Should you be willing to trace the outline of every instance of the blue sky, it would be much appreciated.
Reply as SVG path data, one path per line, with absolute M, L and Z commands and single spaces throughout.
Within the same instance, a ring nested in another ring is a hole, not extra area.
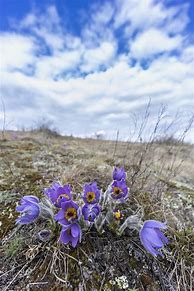
M 193 1 L 115 0 L 104 1 L 74 0 L 39 1 L 15 0 L 0 0 L 0 37 L 1 45 L 0 49 L 1 57 L 1 93 L 6 109 L 6 127 L 16 129 L 23 127 L 31 127 L 38 123 L 44 118 L 49 120 L 64 134 L 72 134 L 81 136 L 90 135 L 100 130 L 106 132 L 107 137 L 114 137 L 117 128 L 125 139 L 133 125 L 131 121 L 131 115 L 135 112 L 139 121 L 142 117 L 149 99 L 151 99 L 151 110 L 149 124 L 153 124 L 161 104 L 167 105 L 168 115 L 167 120 L 171 121 L 178 111 L 186 117 L 194 111 L 194 5 Z M 1 109 L 0 114 L 0 126 L 3 122 L 3 113 Z M 190 140 L 194 139 L 194 134 L 190 133 Z

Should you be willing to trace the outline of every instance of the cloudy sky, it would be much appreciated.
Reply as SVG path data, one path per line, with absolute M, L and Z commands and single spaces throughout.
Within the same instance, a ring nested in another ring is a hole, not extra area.
M 100 130 L 104 130 L 109 138 L 113 136 L 118 128 L 125 138 L 131 125 L 131 116 L 135 113 L 138 120 L 142 118 L 149 100 L 151 98 L 151 109 L 150 120 L 153 124 L 161 104 L 167 105 L 169 122 L 177 112 L 188 116 L 194 109 L 194 1 L 168 0 L 164 1 L 154 0 L 52 0 L 0 0 L 0 44 L 1 85 L 0 126 L 3 122 L 2 99 L 6 109 L 6 127 L 14 129 L 33 126 L 44 118 L 53 122 L 56 127 L 64 134 L 88 135 Z

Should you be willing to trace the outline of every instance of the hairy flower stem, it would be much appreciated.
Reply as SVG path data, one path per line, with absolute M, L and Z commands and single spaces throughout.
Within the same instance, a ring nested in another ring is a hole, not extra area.
M 106 206 L 107 204 L 107 203 L 109 200 L 109 198 L 111 190 L 111 186 L 110 184 L 107 188 L 107 189 L 104 193 L 104 195 L 102 205 L 103 210 Z
M 98 232 L 102 234 L 103 232 L 103 226 L 106 221 L 106 217 L 102 214 L 100 214 L 95 221 L 95 226 Z
M 140 217 L 137 215 L 131 215 L 133 216 L 129 216 L 120 227 L 117 232 L 118 235 L 122 235 L 126 228 L 132 229 L 133 230 L 137 230 L 139 231 L 142 226 L 142 223 Z

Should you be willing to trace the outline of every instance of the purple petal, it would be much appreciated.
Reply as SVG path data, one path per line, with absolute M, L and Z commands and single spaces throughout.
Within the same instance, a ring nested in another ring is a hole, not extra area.
M 117 180 L 126 179 L 126 174 L 124 169 L 122 166 L 121 168 L 115 167 L 113 170 L 113 175 L 112 173 L 113 177 L 113 180 Z
M 90 186 L 95 190 L 97 189 L 97 183 L 96 182 L 92 182 Z
M 44 189 L 44 191 L 43 191 L 45 195 L 47 195 L 53 204 L 56 204 L 56 205 L 58 208 L 58 205 L 56 203 L 57 201 L 58 196 L 57 193 L 57 189 L 62 186 L 57 182 L 53 182 L 51 186 L 51 187 Z
M 157 251 L 151 244 L 151 243 L 143 239 L 141 239 L 141 241 L 144 247 L 148 252 L 154 256 L 156 256 L 160 254 L 161 253 Z
M 61 188 L 61 184 L 57 182 L 53 182 L 52 184 L 52 188 L 56 191 L 60 186 Z
M 80 233 L 80 226 L 79 225 L 75 223 L 76 224 L 72 224 L 71 229 L 71 233 L 73 237 L 78 237 Z
M 92 209 L 92 210 L 95 214 L 97 216 L 100 212 L 101 209 L 99 205 L 95 205 Z
M 82 208 L 82 213 L 84 217 L 85 218 L 86 218 L 89 210 L 89 207 L 86 205 L 85 204 Z
M 163 243 L 164 244 L 168 244 L 169 242 L 168 238 L 163 234 L 163 232 L 158 229 L 155 229 L 155 231 L 158 235 L 158 236 L 161 240 Z
M 71 221 L 70 223 L 66 218 L 62 218 L 64 219 L 58 220 L 58 223 L 62 225 L 62 226 L 66 226 L 71 225 Z
M 91 187 L 91 190 L 97 194 L 97 193 L 99 190 L 97 187 L 97 183 L 95 182 L 93 182 L 90 187 Z
M 20 205 L 16 206 L 16 210 L 17 212 L 21 212 L 26 208 L 26 204 L 22 204 L 24 205 Z
M 144 222 L 144 227 L 149 228 L 160 228 L 165 229 L 167 228 L 166 224 L 159 221 L 153 220 L 148 220 Z
M 55 216 L 54 215 L 55 220 L 62 220 L 64 217 L 64 210 L 62 209 L 60 210 L 59 211 Z
M 75 248 L 77 245 L 79 238 L 80 237 L 72 237 L 71 240 L 72 247 Z
M 70 240 L 71 242 L 71 238 L 72 238 L 70 234 L 68 234 L 68 230 L 63 230 L 62 228 L 62 231 L 61 231 L 59 240 L 63 242 L 65 244 L 67 244 Z
M 86 193 L 91 191 L 91 188 L 89 184 L 85 184 L 84 187 L 84 192 Z
M 163 243 L 158 235 L 155 231 L 155 229 L 149 228 L 143 228 L 141 232 L 141 235 L 145 240 L 150 242 L 150 243 L 158 248 L 159 248 L 163 247 Z
M 30 215 L 24 215 L 26 216 L 22 216 L 17 219 L 16 220 L 16 224 L 28 224 L 34 221 L 37 217 L 38 216 Z
M 154 256 L 158 256 L 156 255 L 160 254 L 152 245 L 149 241 L 146 240 L 142 234 L 142 229 L 140 232 L 140 239 L 142 244 L 147 251 Z
M 27 195 L 23 197 L 22 200 L 22 201 L 35 203 L 39 203 L 39 198 L 35 196 L 31 195 Z
M 65 194 L 70 194 L 71 190 L 71 189 L 70 185 L 65 185 L 63 186 L 58 188 L 57 191 L 58 195 Z

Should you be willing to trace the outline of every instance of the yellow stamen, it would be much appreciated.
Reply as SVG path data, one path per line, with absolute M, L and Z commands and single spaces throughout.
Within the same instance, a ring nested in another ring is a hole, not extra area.
M 117 196 L 123 191 L 118 187 L 114 187 L 113 190 L 115 196 Z
M 117 220 L 119 220 L 121 217 L 121 213 L 118 209 L 118 211 L 114 212 L 114 215 Z
M 75 208 L 71 207 L 70 207 L 66 210 L 65 214 L 65 218 L 68 220 L 71 219 L 75 219 L 77 216 L 77 212 Z
M 87 192 L 86 197 L 86 198 L 88 202 L 92 202 L 95 198 L 96 196 L 94 192 Z

